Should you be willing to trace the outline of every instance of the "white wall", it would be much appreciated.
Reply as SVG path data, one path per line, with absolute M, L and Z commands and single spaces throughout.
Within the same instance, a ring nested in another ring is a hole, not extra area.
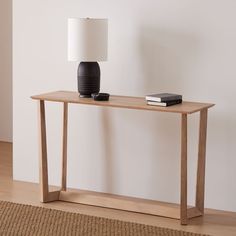
M 67 17 L 109 17 L 109 61 L 100 64 L 102 72 L 102 91 L 118 94 L 138 96 L 161 91 L 182 93 L 185 100 L 212 102 L 217 104 L 209 112 L 206 182 L 206 207 L 236 211 L 236 188 L 235 184 L 236 148 L 236 107 L 234 103 L 236 83 L 236 17 L 235 13 L 236 1 L 232 0 L 219 1 L 215 0 L 153 0 L 147 1 L 137 0 L 103 1 L 73 0 L 66 1 L 14 0 L 14 180 L 38 182 L 38 150 L 37 103 L 29 99 L 31 95 L 54 90 L 76 90 L 76 76 L 77 64 L 67 62 Z M 69 112 L 69 186 L 79 188 L 102 191 L 168 201 L 178 202 L 179 196 L 180 116 L 173 114 L 162 114 L 150 112 L 71 105 Z M 47 104 L 47 111 L 50 178 L 50 184 L 59 184 L 60 180 L 61 106 L 57 104 Z M 194 184 L 197 148 L 198 115 L 190 115 L 189 120 L 190 129 L 189 140 L 189 185 Z M 190 204 L 194 201 L 193 187 L 189 189 Z
M 12 142 L 12 4 L 10 0 L 1 0 L 0 3 L 0 141 L 7 141 Z

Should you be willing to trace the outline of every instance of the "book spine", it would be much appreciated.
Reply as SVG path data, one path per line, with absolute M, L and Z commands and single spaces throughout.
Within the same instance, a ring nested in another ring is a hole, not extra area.
M 177 104 L 182 103 L 182 99 L 180 99 L 178 100 L 166 102 L 166 106 L 169 106 Z
M 182 98 L 182 96 L 181 95 L 177 95 L 175 96 L 163 98 L 160 98 L 160 101 L 163 102 L 167 102 L 177 100 L 181 100 Z
M 182 95 L 178 95 L 174 96 L 161 98 L 159 97 L 154 97 L 146 96 L 146 100 L 148 101 L 161 102 L 166 102 L 178 100 L 182 99 Z
M 147 102 L 148 105 L 161 106 L 167 107 L 168 106 L 175 105 L 181 103 L 182 103 L 182 99 L 180 99 L 178 100 L 166 102 L 162 102 L 148 101 Z

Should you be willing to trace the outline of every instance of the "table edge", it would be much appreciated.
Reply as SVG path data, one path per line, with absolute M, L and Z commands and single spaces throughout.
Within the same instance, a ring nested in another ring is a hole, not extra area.
M 202 111 L 200 110 L 208 109 L 216 105 L 212 103 L 195 102 L 189 101 L 185 101 L 183 102 L 201 103 L 206 104 L 206 106 L 202 108 L 193 110 L 189 112 L 179 111 L 158 110 L 152 109 L 147 109 L 140 107 L 133 107 L 118 105 L 108 105 L 100 103 L 89 103 L 83 102 L 83 103 L 71 101 L 59 101 L 55 99 L 51 99 L 49 98 L 45 99 L 39 96 L 41 96 L 46 95 L 54 92 L 48 92 L 50 93 L 45 93 L 37 95 L 30 96 L 31 99 L 41 101 L 45 101 L 63 103 L 75 104 L 86 105 L 97 106 L 104 107 L 119 108 L 137 110 L 143 110 L 157 112 L 177 113 L 180 114 L 192 114 L 198 112 Z M 116 95 L 111 95 L 113 96 L 120 97 L 139 98 L 144 98 L 145 100 L 145 97 L 130 96 Z M 71 91 L 54 91 L 57 92 L 73 92 Z

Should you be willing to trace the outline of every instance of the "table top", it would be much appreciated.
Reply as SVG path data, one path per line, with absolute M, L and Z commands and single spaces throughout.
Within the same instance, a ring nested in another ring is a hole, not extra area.
M 109 101 L 95 101 L 91 98 L 83 98 L 79 97 L 79 93 L 71 91 L 56 91 L 54 92 L 46 93 L 38 95 L 33 96 L 30 98 L 37 100 L 49 101 L 54 102 L 60 102 L 91 105 L 99 106 L 112 107 L 132 109 L 145 110 L 174 113 L 189 114 L 203 110 L 215 105 L 210 103 L 206 103 L 192 102 L 184 101 L 180 104 L 175 105 L 166 107 L 156 106 L 147 105 L 145 97 L 137 97 L 123 96 L 111 95 Z

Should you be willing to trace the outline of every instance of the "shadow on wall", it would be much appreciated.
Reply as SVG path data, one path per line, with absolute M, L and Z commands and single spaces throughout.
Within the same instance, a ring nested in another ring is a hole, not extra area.
M 235 140 L 231 137 L 235 136 L 236 126 L 235 122 L 236 112 L 235 110 L 231 110 L 228 114 L 228 109 L 224 110 L 222 109 L 214 112 L 214 116 L 212 113 L 214 111 L 209 112 L 208 118 L 210 121 L 208 127 L 207 155 L 206 187 L 206 205 L 213 209 L 216 205 L 220 209 L 229 209 L 235 211 L 236 207 L 236 201 L 234 200 L 236 197 L 236 193 L 232 191 L 235 189 L 235 170 L 228 167 L 231 166 L 235 166 L 235 157 L 236 149 Z M 215 109 L 220 109 L 221 104 L 216 105 Z M 215 188 L 211 183 L 217 183 L 217 188 Z M 208 150 L 210 150 L 210 155 L 208 155 Z
M 188 71 L 191 71 L 195 64 L 198 51 L 198 41 L 195 35 L 178 32 L 161 30 L 161 29 L 152 28 L 144 26 L 140 28 L 139 38 L 140 44 L 139 52 L 140 50 L 140 66 L 142 67 L 143 79 L 142 85 L 145 94 L 147 93 L 159 91 L 166 91 L 180 93 L 184 94 L 184 90 L 188 89 L 185 85 L 191 83 L 191 78 L 188 77 Z M 185 83 L 187 79 L 188 83 Z
M 141 94 L 148 94 L 158 92 L 173 92 L 183 94 L 188 88 L 188 84 L 191 84 L 190 78 L 188 78 L 188 71 L 194 67 L 198 49 L 197 39 L 193 36 L 174 32 L 170 32 L 148 27 L 141 27 L 139 35 L 139 46 L 138 50 L 140 56 L 139 61 L 142 81 L 139 81 Z M 179 167 L 179 162 L 180 158 L 179 145 L 180 131 L 179 127 L 180 118 L 173 115 L 152 113 L 146 112 L 139 115 L 134 121 L 132 113 L 124 113 L 124 119 L 126 123 L 135 124 L 138 126 L 142 125 L 141 130 L 150 134 L 151 151 L 149 150 L 152 155 L 145 160 L 151 163 L 149 190 L 146 194 L 158 198 L 163 191 L 163 197 L 167 193 L 171 200 L 178 198 L 179 180 Z M 110 142 L 115 136 L 112 130 L 111 119 L 111 115 L 107 109 L 104 109 L 101 114 L 104 139 L 103 143 L 105 147 L 104 162 L 106 172 L 104 178 L 107 192 L 113 193 L 114 188 L 114 152 L 112 149 L 114 141 Z M 170 189 L 165 189 L 168 185 L 177 187 Z M 142 140 L 142 133 L 135 134 Z M 163 185 L 163 180 L 160 176 L 164 176 L 166 180 Z M 176 147 L 169 148 L 172 143 Z M 158 188 L 153 188 L 153 186 L 158 186 Z M 145 119 L 145 125 L 142 124 Z M 135 164 L 135 155 L 133 162 Z
M 102 144 L 105 148 L 104 149 L 104 157 L 105 175 L 104 174 L 105 191 L 109 193 L 113 193 L 114 180 L 113 179 L 114 172 L 113 167 L 114 163 L 113 162 L 114 156 L 113 158 L 112 140 L 114 140 L 114 134 L 113 136 L 112 126 L 111 121 L 112 123 L 110 111 L 108 109 L 104 108 L 103 108 L 101 112 L 102 132 L 104 136 L 102 136 L 101 141 L 102 139 Z
M 181 33 L 181 31 L 171 31 L 145 26 L 140 27 L 139 38 L 140 66 L 142 67 L 143 79 L 142 83 L 140 83 L 143 88 L 143 93 L 147 94 L 159 92 L 169 92 L 183 94 L 183 98 L 191 85 L 191 79 L 190 74 L 194 69 L 197 60 L 199 49 L 199 42 L 196 36 L 192 34 Z M 155 135 L 154 140 L 160 140 L 162 145 L 152 145 L 153 149 L 152 152 L 154 157 L 159 156 L 156 158 L 151 158 L 152 165 L 150 170 L 154 186 L 158 186 L 159 190 L 150 187 L 149 195 L 154 196 L 162 195 L 162 198 L 166 194 L 176 199 L 178 198 L 179 182 L 179 168 L 180 156 L 179 139 L 180 141 L 180 121 L 179 117 L 173 117 L 168 114 L 157 115 L 158 122 L 152 122 L 150 129 Z M 160 176 L 167 177 L 164 186 L 162 180 L 160 180 Z M 165 186 L 176 186 L 176 188 L 168 189 Z M 161 162 L 161 166 L 165 166 L 165 168 L 159 167 Z M 158 193 L 158 191 L 163 193 L 164 194 Z M 159 138 L 161 135 L 161 140 Z

